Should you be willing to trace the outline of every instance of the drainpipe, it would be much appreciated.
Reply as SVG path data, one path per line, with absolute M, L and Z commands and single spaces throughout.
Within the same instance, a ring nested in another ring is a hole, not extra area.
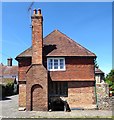
M 98 109 L 98 100 L 97 95 L 96 84 L 96 79 L 95 82 L 95 91 L 96 103 L 97 111 Z
M 98 110 L 98 100 L 97 95 L 96 84 L 95 71 L 95 63 L 96 57 L 94 60 L 94 75 L 95 85 L 95 89 L 94 87 L 95 91 L 96 102 L 96 106 Z

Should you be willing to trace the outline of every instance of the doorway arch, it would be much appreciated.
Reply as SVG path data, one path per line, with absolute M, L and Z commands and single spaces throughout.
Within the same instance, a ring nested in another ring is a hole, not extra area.
M 43 95 L 42 97 L 43 93 L 43 87 L 41 85 L 37 84 L 36 84 L 32 86 L 31 89 L 31 110 L 36 111 L 40 109 L 41 105 L 41 101 L 43 100 Z

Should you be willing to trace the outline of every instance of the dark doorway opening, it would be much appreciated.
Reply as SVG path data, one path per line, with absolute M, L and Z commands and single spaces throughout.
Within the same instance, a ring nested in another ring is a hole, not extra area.
M 61 100 L 58 100 L 51 102 L 51 106 L 50 106 L 52 111 L 64 111 L 64 102 Z
M 53 102 L 53 111 L 64 111 L 64 103 L 61 101 L 57 101 Z
M 49 99 L 49 105 L 48 103 L 49 107 L 48 110 L 51 111 L 63 111 L 70 112 L 71 110 L 69 105 L 67 101 L 65 100 L 61 100 L 63 99 L 56 97 L 58 98 L 53 97 Z

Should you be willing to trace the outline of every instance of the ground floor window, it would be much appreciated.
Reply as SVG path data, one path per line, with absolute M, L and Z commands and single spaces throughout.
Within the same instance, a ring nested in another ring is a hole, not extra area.
M 50 95 L 53 96 L 68 96 L 68 82 L 51 82 L 49 86 L 50 88 L 49 87 L 50 91 Z

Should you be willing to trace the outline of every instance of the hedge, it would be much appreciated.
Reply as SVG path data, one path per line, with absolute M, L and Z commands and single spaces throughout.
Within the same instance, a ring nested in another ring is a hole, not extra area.
M 8 81 L 8 82 L 4 84 L 0 84 L 0 96 L 1 98 L 7 96 L 13 95 L 14 93 L 14 85 L 13 81 Z

